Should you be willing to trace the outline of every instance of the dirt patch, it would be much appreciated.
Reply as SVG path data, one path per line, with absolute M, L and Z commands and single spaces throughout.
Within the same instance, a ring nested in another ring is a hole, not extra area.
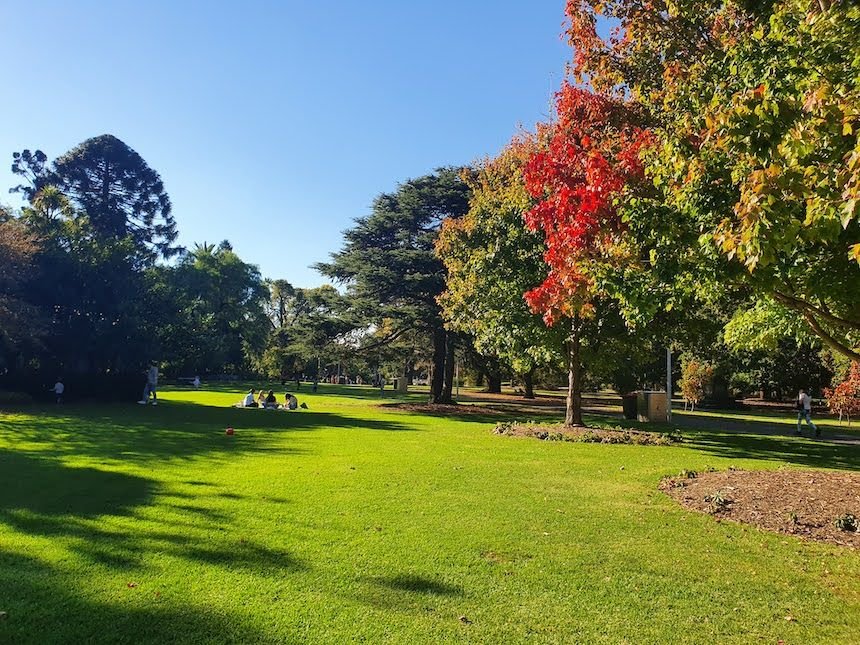
M 505 413 L 488 407 L 473 405 L 440 404 L 426 403 L 390 403 L 384 404 L 381 407 L 410 412 L 418 412 L 424 414 L 442 416 L 485 415 L 500 415 Z
M 699 473 L 684 471 L 678 476 L 663 478 L 660 488 L 687 508 L 713 515 L 719 519 L 727 519 L 750 524 L 772 531 L 856 548 L 860 546 L 860 530 L 841 530 L 836 524 L 840 517 L 843 528 L 851 528 L 851 516 L 860 521 L 860 473 L 833 471 L 799 471 L 795 470 L 755 471 L 729 470 L 731 471 Z
M 532 424 L 515 423 L 499 423 L 493 430 L 493 434 L 521 437 L 529 437 L 547 441 L 562 441 L 588 443 L 619 444 L 650 445 L 668 445 L 680 440 L 676 437 L 669 434 L 631 430 L 620 427 L 611 428 L 603 427 L 593 427 L 571 428 L 560 425 Z

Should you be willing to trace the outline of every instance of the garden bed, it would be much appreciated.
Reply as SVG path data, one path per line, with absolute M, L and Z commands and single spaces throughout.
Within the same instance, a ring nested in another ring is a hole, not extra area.
M 421 403 L 388 403 L 379 406 L 385 408 L 389 408 L 397 410 L 439 416 L 486 415 L 501 415 L 506 412 L 487 407 L 475 405 L 447 404 Z
M 675 477 L 665 477 L 659 487 L 686 508 L 710 514 L 720 519 L 727 519 L 749 524 L 765 529 L 808 539 L 860 548 L 860 531 L 850 530 L 851 522 L 849 516 L 860 519 L 860 473 L 833 471 L 806 471 L 792 470 L 758 471 L 728 470 L 730 471 L 697 473 L 685 471 Z
M 634 430 L 618 427 L 568 427 L 561 425 L 520 423 L 498 423 L 492 432 L 499 435 L 534 438 L 546 441 L 560 441 L 590 443 L 646 445 L 668 445 L 679 441 L 678 437 L 668 434 Z

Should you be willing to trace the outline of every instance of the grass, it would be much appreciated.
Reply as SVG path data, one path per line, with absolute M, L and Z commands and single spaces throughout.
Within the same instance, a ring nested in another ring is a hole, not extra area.
M 239 387 L 211 392 L 166 391 L 158 408 L 127 405 L 40 407 L 0 416 L 0 612 L 0 642 L 233 642 L 322 643 L 555 642 L 658 643 L 843 642 L 860 631 L 860 553 L 781 536 L 687 512 L 655 489 L 662 475 L 706 468 L 859 467 L 860 450 L 801 439 L 698 430 L 681 446 L 649 447 L 562 443 L 492 436 L 486 419 L 432 417 L 377 407 L 379 394 L 369 388 L 321 387 L 320 394 L 298 393 L 311 409 L 294 413 L 229 409 L 239 397 Z M 234 438 L 223 435 L 227 425 L 237 428 Z

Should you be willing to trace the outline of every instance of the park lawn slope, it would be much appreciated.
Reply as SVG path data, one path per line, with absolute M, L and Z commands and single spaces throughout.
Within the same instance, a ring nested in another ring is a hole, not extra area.
M 491 420 L 447 418 L 381 408 L 372 389 L 323 388 L 319 394 L 298 393 L 311 409 L 294 413 L 230 409 L 240 390 L 166 392 L 159 407 L 123 405 L 32 408 L 0 417 L 0 612 L 0 641 L 23 642 L 457 642 L 751 642 L 836 642 L 860 631 L 860 556 L 856 551 L 794 539 L 688 512 L 656 489 L 662 476 L 684 469 L 858 466 L 858 453 L 851 448 L 776 437 L 709 433 L 705 441 L 666 447 L 562 443 L 493 436 Z M 234 438 L 223 435 L 228 424 L 237 430 Z

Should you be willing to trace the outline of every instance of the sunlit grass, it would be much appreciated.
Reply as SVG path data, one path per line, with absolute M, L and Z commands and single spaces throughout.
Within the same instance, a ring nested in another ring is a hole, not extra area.
M 857 468 L 858 451 L 806 440 L 712 433 L 691 435 L 696 441 L 669 448 L 556 443 L 492 436 L 490 422 L 423 416 L 378 407 L 379 393 L 369 388 L 323 388 L 313 396 L 305 385 L 297 395 L 310 409 L 294 412 L 231 409 L 242 388 L 164 392 L 158 408 L 131 405 L 42 407 L 0 416 L 0 605 L 1 642 L 353 642 L 429 643 L 463 641 L 495 643 L 538 642 L 840 642 L 860 630 L 860 554 L 686 513 L 655 489 L 661 475 L 706 467 L 774 468 L 784 465 Z

